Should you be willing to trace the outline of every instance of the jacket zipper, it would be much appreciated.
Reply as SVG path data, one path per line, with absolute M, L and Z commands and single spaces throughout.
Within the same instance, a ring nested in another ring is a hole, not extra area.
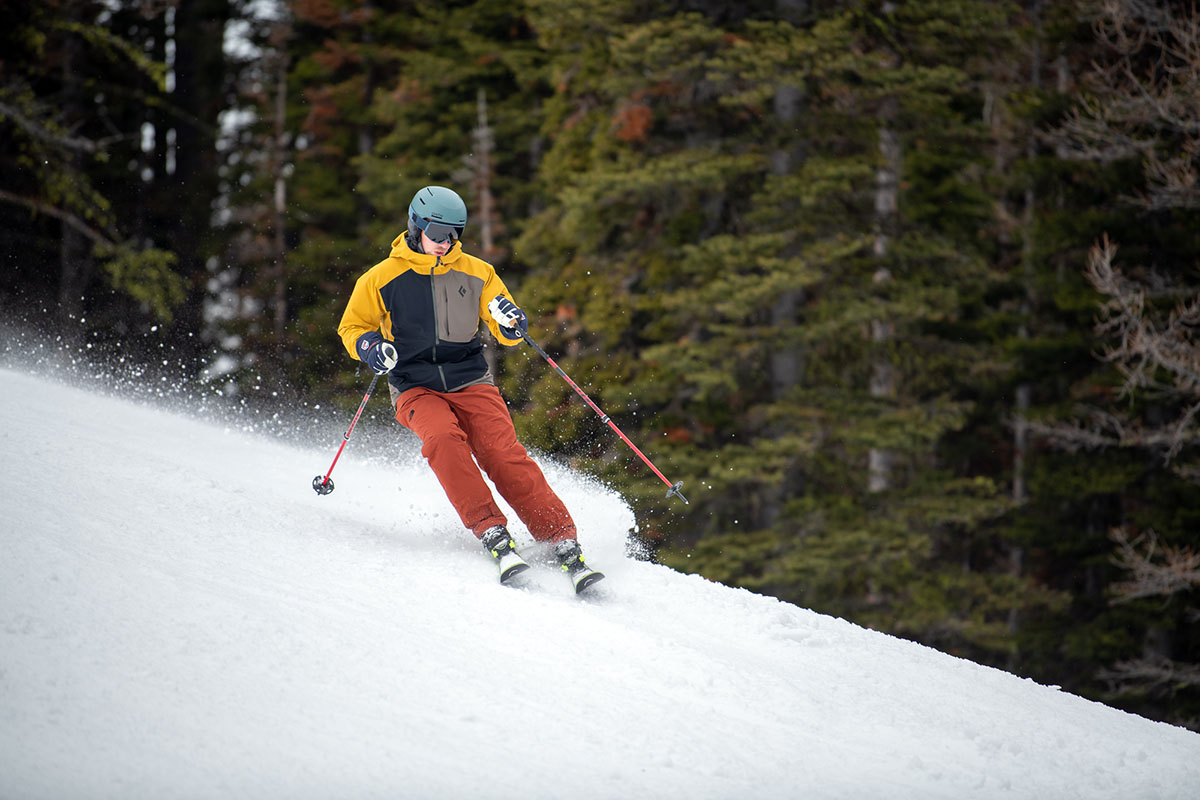
M 449 391 L 442 366 L 437 360 L 437 346 L 439 338 L 439 326 L 438 305 L 436 293 L 435 278 L 435 271 L 440 265 L 441 256 L 437 256 L 434 267 L 430 274 L 431 298 L 433 306 L 434 328 L 434 337 L 432 351 L 432 359 L 437 368 L 440 379 L 443 385 L 443 391 Z

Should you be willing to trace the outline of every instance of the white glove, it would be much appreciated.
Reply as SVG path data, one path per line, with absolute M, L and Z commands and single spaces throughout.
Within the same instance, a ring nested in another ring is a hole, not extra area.
M 504 336 L 510 339 L 523 339 L 527 331 L 528 323 L 526 314 L 510 300 L 502 295 L 498 295 L 489 302 L 488 309 L 493 318 L 499 325 Z
M 380 340 L 368 346 L 366 354 L 362 360 L 377 374 L 385 374 L 395 367 L 398 361 L 398 354 L 393 344 L 384 340 Z

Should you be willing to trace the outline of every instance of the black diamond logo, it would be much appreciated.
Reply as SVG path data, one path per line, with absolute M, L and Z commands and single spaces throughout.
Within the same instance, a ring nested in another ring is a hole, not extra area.
M 465 297 L 467 293 L 465 286 L 460 286 L 459 292 L 458 292 L 461 297 Z

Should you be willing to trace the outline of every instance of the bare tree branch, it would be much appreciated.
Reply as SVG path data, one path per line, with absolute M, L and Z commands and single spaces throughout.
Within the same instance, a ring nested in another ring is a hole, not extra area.
M 36 121 L 24 115 L 16 107 L 0 101 L 0 119 L 7 118 L 11 119 L 22 129 L 35 138 L 60 146 L 68 150 L 76 150 L 94 154 L 100 149 L 95 142 L 87 138 L 54 133 Z
M 1143 0 L 1101 0 L 1090 5 L 1095 18 L 1094 33 L 1105 52 L 1092 63 L 1090 72 L 1083 78 L 1081 98 L 1060 127 L 1046 135 L 1060 157 L 1104 162 L 1136 157 L 1143 161 L 1147 191 L 1128 200 L 1147 209 L 1200 208 L 1200 17 L 1195 6 Z
M 1200 586 L 1200 553 L 1188 548 L 1175 548 L 1163 545 L 1153 529 L 1132 537 L 1125 528 L 1114 528 L 1109 537 L 1119 546 L 1112 562 L 1132 575 L 1129 580 L 1113 584 L 1111 588 L 1116 596 L 1112 603 L 1118 604 L 1149 596 L 1168 596 Z
M 1080 408 L 1074 421 L 1063 423 L 1026 422 L 1030 431 L 1057 447 L 1072 452 L 1122 447 L 1127 448 L 1140 448 L 1164 454 L 1164 460 L 1169 463 L 1183 447 L 1200 443 L 1200 431 L 1189 428 L 1191 417 L 1187 414 L 1175 424 L 1165 428 L 1146 427 L 1140 421 L 1123 419 L 1111 413 L 1095 408 Z M 1189 473 L 1179 472 L 1185 477 Z
M 0 190 L 0 200 L 24 206 L 40 213 L 59 219 L 82 234 L 92 242 L 111 247 L 115 246 L 114 242 L 104 234 L 88 225 L 73 214 L 35 199 L 14 194 L 4 190 Z
M 1080 78 L 1079 100 L 1062 125 L 1045 135 L 1061 157 L 1106 163 L 1129 159 L 1141 164 L 1143 188 L 1123 201 L 1149 212 L 1200 208 L 1200 12 L 1195 2 L 1179 3 L 1162 0 L 1085 0 L 1099 49 L 1087 73 Z M 1097 355 L 1120 373 L 1118 396 L 1129 406 L 1079 409 L 1071 422 L 1031 426 L 1049 441 L 1068 450 L 1134 447 L 1160 455 L 1166 467 L 1182 478 L 1200 484 L 1197 450 L 1200 434 L 1200 289 L 1190 279 L 1191 265 L 1166 274 L 1146 265 L 1118 266 L 1116 245 L 1105 234 L 1090 250 L 1084 275 L 1103 299 L 1093 329 L 1105 348 Z M 1200 586 L 1200 554 L 1193 548 L 1167 545 L 1154 530 L 1135 531 L 1122 527 L 1111 530 L 1112 562 L 1125 579 L 1109 585 L 1114 606 L 1146 598 L 1162 598 L 1164 616 L 1194 625 L 1200 618 L 1191 593 Z M 1147 693 L 1163 698 L 1200 685 L 1200 664 L 1172 661 L 1169 624 L 1146 629 L 1141 658 L 1122 661 L 1099 674 L 1116 693 Z
M 1177 689 L 1186 686 L 1200 686 L 1200 666 L 1178 662 L 1169 659 L 1148 657 L 1119 662 L 1111 669 L 1099 671 L 1098 677 L 1109 682 L 1110 690 L 1117 693 L 1127 693 L 1158 688 Z
M 1090 410 L 1085 413 L 1091 422 L 1033 427 L 1054 442 L 1072 449 L 1112 446 L 1138 446 L 1162 452 L 1168 465 L 1186 447 L 1200 440 L 1196 419 L 1200 409 L 1200 298 L 1195 290 L 1177 286 L 1153 277 L 1135 282 L 1113 265 L 1118 247 L 1105 236 L 1090 251 L 1085 275 L 1094 288 L 1107 298 L 1098 315 L 1096 333 L 1110 342 L 1100 356 L 1117 367 L 1123 378 L 1121 394 L 1130 398 L 1136 393 L 1161 400 L 1179 410 L 1174 421 L 1148 428 L 1138 420 L 1125 420 L 1105 411 Z M 1164 320 L 1154 305 L 1182 296 Z

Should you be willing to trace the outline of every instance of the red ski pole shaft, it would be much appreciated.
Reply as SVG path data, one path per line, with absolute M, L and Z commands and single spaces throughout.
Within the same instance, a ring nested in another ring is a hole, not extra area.
M 682 481 L 672 484 L 650 460 L 619 428 L 609 417 L 565 372 L 542 347 L 537 344 L 528 334 L 523 334 L 524 341 L 530 346 L 562 377 L 580 398 L 584 400 L 592 410 L 598 414 L 603 422 L 609 426 L 669 488 L 666 497 L 677 496 L 686 504 L 690 502 L 681 493 Z
M 347 430 L 328 471 L 323 478 L 319 475 L 313 480 L 313 488 L 319 494 L 327 494 L 333 491 L 333 485 L 330 480 L 330 476 L 370 398 L 379 380 L 382 375 L 375 374 Z

